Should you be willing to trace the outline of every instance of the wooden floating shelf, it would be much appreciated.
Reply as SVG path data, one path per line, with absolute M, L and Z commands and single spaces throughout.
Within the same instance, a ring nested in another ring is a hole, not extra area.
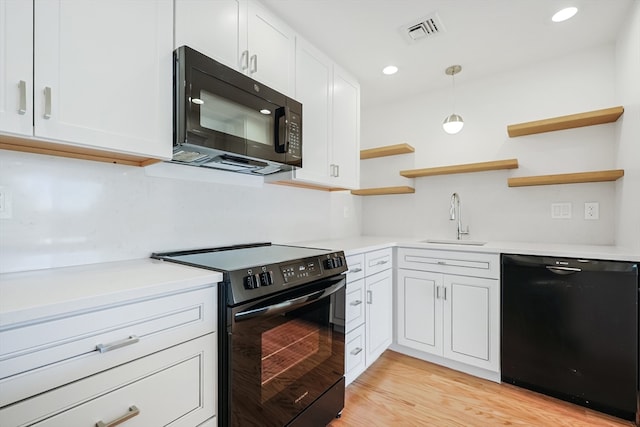
M 400 175 L 408 178 L 412 178 L 439 175 L 478 172 L 485 171 L 509 169 L 518 168 L 518 159 L 508 159 L 506 160 L 492 161 L 486 162 L 465 164 L 417 169 L 400 171 Z
M 548 175 L 508 178 L 508 187 L 533 186 L 561 184 L 583 183 L 592 182 L 601 182 L 614 181 L 624 176 L 624 170 L 607 170 L 603 171 L 596 171 L 579 173 L 575 173 Z
M 414 152 L 416 150 L 410 145 L 405 143 L 399 144 L 386 146 L 370 149 L 360 150 L 360 159 L 368 159 L 380 157 L 390 156 L 402 154 L 406 154 Z
M 615 107 L 570 115 L 523 123 L 511 125 L 507 127 L 509 137 L 515 137 L 527 135 L 567 129 L 609 123 L 617 121 L 624 111 L 622 106 Z
M 318 184 L 313 184 L 301 182 L 284 180 L 278 181 L 265 181 L 265 183 L 293 187 L 307 189 L 322 191 L 345 191 L 349 189 L 338 187 L 325 186 Z
M 356 190 L 352 190 L 351 194 L 355 195 L 366 196 L 379 195 L 402 194 L 408 194 L 415 193 L 415 189 L 411 187 L 405 186 L 397 186 L 395 187 L 390 187 L 372 188 Z
M 0 149 L 62 157 L 103 162 L 133 166 L 143 167 L 160 162 L 162 160 L 127 154 L 111 152 L 90 148 L 80 147 L 24 138 L 4 136 L 0 136 Z

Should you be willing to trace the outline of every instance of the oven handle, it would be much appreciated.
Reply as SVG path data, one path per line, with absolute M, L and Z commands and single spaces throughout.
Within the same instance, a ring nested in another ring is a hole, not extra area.
M 345 280 L 340 280 L 339 282 L 324 289 L 299 297 L 279 303 L 268 306 L 236 313 L 233 318 L 237 322 L 250 319 L 255 317 L 278 314 L 309 303 L 316 300 L 327 297 L 335 293 L 345 286 Z

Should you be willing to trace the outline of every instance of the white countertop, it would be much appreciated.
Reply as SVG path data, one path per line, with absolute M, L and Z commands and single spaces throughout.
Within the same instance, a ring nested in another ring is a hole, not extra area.
M 298 245 L 345 251 L 347 255 L 394 246 L 457 251 L 488 253 L 503 253 L 580 258 L 640 262 L 640 251 L 616 246 L 598 245 L 585 245 L 523 242 L 495 241 L 490 241 L 481 246 L 457 244 L 425 243 L 423 238 L 364 236 L 359 236 L 343 239 L 295 242 Z
M 16 323 L 85 310 L 94 307 L 120 303 L 126 301 L 179 292 L 185 289 L 209 286 L 222 281 L 222 273 L 151 259 L 139 259 L 128 261 L 104 263 L 62 268 L 39 270 L 4 274 L 0 274 L 0 329 Z

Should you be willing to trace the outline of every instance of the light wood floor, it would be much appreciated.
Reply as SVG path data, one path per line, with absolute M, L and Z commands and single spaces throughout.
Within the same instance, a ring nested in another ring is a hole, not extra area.
M 329 426 L 334 427 L 422 426 L 451 427 L 459 426 L 470 427 L 512 426 L 633 427 L 634 423 L 609 416 L 507 384 L 499 384 L 471 376 L 388 350 L 362 375 L 347 387 L 345 407 L 341 418 L 333 421 Z

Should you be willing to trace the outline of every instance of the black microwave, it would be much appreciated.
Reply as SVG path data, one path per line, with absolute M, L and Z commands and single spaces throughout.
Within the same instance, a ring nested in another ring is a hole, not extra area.
M 174 131 L 173 162 L 250 174 L 265 175 L 302 166 L 302 104 L 186 46 L 174 50 Z

